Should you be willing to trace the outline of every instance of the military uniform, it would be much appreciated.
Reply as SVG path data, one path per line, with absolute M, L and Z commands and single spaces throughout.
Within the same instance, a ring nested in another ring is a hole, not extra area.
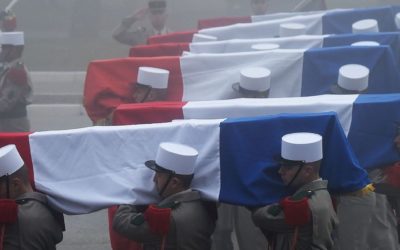
M 211 242 L 210 238 L 215 228 L 215 221 L 209 213 L 203 200 L 201 200 L 200 192 L 189 189 L 175 194 L 168 197 L 157 205 L 161 207 L 172 207 L 171 220 L 168 234 L 166 236 L 165 249 L 182 249 L 189 250 L 193 249 L 204 250 L 211 248 Z M 155 250 L 161 249 L 163 238 L 159 235 L 152 233 L 147 222 L 142 220 L 143 214 L 139 212 L 135 206 L 129 205 L 121 205 L 114 216 L 113 225 L 114 230 L 130 239 L 143 243 L 143 250 Z
M 6 226 L 4 238 L 4 250 L 49 250 L 56 249 L 56 245 L 62 240 L 63 236 L 62 232 L 63 228 L 56 219 L 56 217 L 49 208 L 46 196 L 40 193 L 34 192 L 26 193 L 17 198 L 16 201 L 18 205 L 18 222 Z
M 133 46 L 141 44 L 146 44 L 149 37 L 156 35 L 162 35 L 166 34 L 171 33 L 170 29 L 165 26 L 163 30 L 159 31 L 152 29 L 148 29 L 144 27 L 138 27 L 132 30 L 131 27 L 135 21 L 130 17 L 125 17 L 119 25 L 114 29 L 113 34 L 114 39 L 123 44 Z
M 311 211 L 311 220 L 305 225 L 298 227 L 298 234 L 296 248 L 291 247 L 294 237 L 295 227 L 285 223 L 285 216 L 283 212 L 278 210 L 278 213 L 273 213 L 271 207 L 277 208 L 279 206 L 276 204 L 269 205 L 258 209 L 253 212 L 253 220 L 256 225 L 260 227 L 264 234 L 270 239 L 273 249 L 285 250 L 286 249 L 332 249 L 333 243 L 332 233 L 338 222 L 332 203 L 330 196 L 327 190 L 327 182 L 320 179 L 309 183 L 300 188 L 293 196 L 303 193 L 307 193 L 311 194 L 308 200 L 308 204 Z
M 23 63 L 19 59 L 9 63 L 3 63 L 0 67 L 0 132 L 22 132 L 29 131 L 30 127 L 27 117 L 27 111 L 26 106 L 31 103 L 32 93 L 31 81 L 27 70 Z

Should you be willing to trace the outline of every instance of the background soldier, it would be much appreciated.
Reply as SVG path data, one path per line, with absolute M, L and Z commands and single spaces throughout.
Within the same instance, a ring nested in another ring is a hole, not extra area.
M 121 23 L 114 29 L 113 34 L 114 39 L 121 43 L 126 44 L 132 46 L 140 44 L 146 44 L 148 37 L 155 35 L 161 35 L 166 34 L 172 32 L 166 25 L 168 15 L 166 12 L 166 1 L 162 0 L 150 0 L 147 8 L 143 8 L 136 12 L 132 15 L 124 18 Z M 139 26 L 131 30 L 133 24 L 139 21 L 143 21 L 148 15 L 152 27 L 150 28 Z
M 7 250 L 44 249 L 51 250 L 56 248 L 56 244 L 62 241 L 63 220 L 62 215 L 49 207 L 46 196 L 40 193 L 34 192 L 28 178 L 28 171 L 24 163 L 17 150 L 15 145 L 8 145 L 0 149 L 0 240 L 0 248 Z
M 18 132 L 29 131 L 30 128 L 27 116 L 27 110 L 26 106 L 31 102 L 32 91 L 31 82 L 28 72 L 21 60 L 24 44 L 24 34 L 21 32 L 4 32 L 2 35 L 2 50 L 0 54 L 0 131 L 5 132 Z

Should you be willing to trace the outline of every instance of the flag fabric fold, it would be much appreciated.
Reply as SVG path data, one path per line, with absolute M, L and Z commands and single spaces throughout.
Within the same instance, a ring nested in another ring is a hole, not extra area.
M 247 67 L 256 66 L 265 67 L 271 69 L 271 84 L 269 97 L 292 97 L 318 95 L 330 93 L 330 87 L 336 84 L 340 67 L 346 64 L 357 63 L 370 68 L 369 85 L 367 93 L 388 93 L 399 92 L 400 77 L 397 62 L 393 55 L 393 51 L 387 46 L 365 47 L 352 47 L 348 46 L 306 50 L 281 50 L 220 54 L 197 54 L 181 57 L 181 65 L 183 81 L 183 101 L 218 100 L 239 97 L 238 93 L 232 89 L 232 85 L 240 81 L 240 70 Z
M 306 34 L 312 35 L 329 34 L 335 34 L 352 33 L 352 24 L 357 21 L 364 19 L 374 19 L 378 20 L 379 30 L 383 32 L 397 31 L 398 29 L 395 24 L 395 18 L 393 14 L 396 7 L 386 6 L 384 7 L 366 8 L 343 10 L 333 10 L 327 11 L 306 13 L 302 15 L 286 14 L 284 12 L 282 16 L 269 17 L 267 14 L 264 21 L 253 22 L 248 24 L 236 24 L 223 27 L 220 27 L 204 29 L 197 31 L 200 33 L 214 36 L 218 38 L 218 40 L 226 40 L 238 38 L 243 38 L 247 39 L 252 38 L 259 38 L 274 37 L 279 35 L 279 24 L 292 22 L 304 24 L 306 27 Z
M 150 123 L 153 117 L 164 117 L 166 120 L 158 119 L 159 122 L 167 122 L 178 119 L 209 119 L 236 118 L 265 115 L 276 115 L 282 113 L 311 113 L 332 111 L 336 113 L 343 129 L 349 140 L 363 168 L 371 169 L 392 163 L 399 159 L 399 154 L 396 149 L 393 142 L 398 132 L 400 121 L 400 113 L 397 108 L 400 104 L 400 94 L 378 94 L 374 95 L 328 95 L 305 97 L 258 99 L 237 99 L 218 101 L 207 101 L 182 103 L 176 102 L 165 104 L 157 103 L 150 108 L 148 105 L 121 105 L 114 113 L 114 124 L 120 125 Z M 144 112 L 147 116 L 141 116 Z
M 387 46 L 379 46 L 375 47 L 333 47 L 328 49 L 300 50 L 282 50 L 238 53 L 216 54 L 197 54 L 180 57 L 128 58 L 94 61 L 89 65 L 85 82 L 84 97 L 84 105 L 90 118 L 94 121 L 104 118 L 110 114 L 118 105 L 131 102 L 139 66 L 148 66 L 168 69 L 170 72 L 167 101 L 182 101 L 215 100 L 235 98 L 239 97 L 238 93 L 232 89 L 232 85 L 240 81 L 240 69 L 252 66 L 268 67 L 272 72 L 270 97 L 297 97 L 303 95 L 314 95 L 328 93 L 329 86 L 335 84 L 338 77 L 338 70 L 342 65 L 350 63 L 360 63 L 368 67 L 371 72 L 368 93 L 379 93 L 398 92 L 399 72 L 397 68 L 397 62 L 393 55 L 393 51 Z
M 147 204 L 156 202 L 157 196 L 152 180 L 154 173 L 143 165 L 145 161 L 155 158 L 159 143 L 166 141 L 180 142 L 196 148 L 199 152 L 192 188 L 198 189 L 205 198 L 244 205 L 261 205 L 273 202 L 281 198 L 284 190 L 279 177 L 272 172 L 277 166 L 271 159 L 280 149 L 279 133 L 289 133 L 294 131 L 293 123 L 298 125 L 298 131 L 318 132 L 326 138 L 325 151 L 327 159 L 340 159 L 340 165 L 335 161 L 324 163 L 323 170 L 324 175 L 330 182 L 333 191 L 345 192 L 354 191 L 369 182 L 366 173 L 360 166 L 354 155 L 335 114 L 331 112 L 319 114 L 287 114 L 243 119 L 183 120 L 166 123 L 128 126 L 96 127 L 63 131 L 53 131 L 33 133 L 29 136 L 30 150 L 32 156 L 36 188 L 49 195 L 50 201 L 59 209 L 68 214 L 78 214 L 90 212 L 117 204 Z M 251 155 L 255 153 L 253 160 L 230 165 L 229 161 L 230 157 Z M 235 142 L 236 146 L 240 145 L 246 150 L 245 145 L 254 144 L 247 151 L 238 151 L 228 146 L 228 141 Z M 264 154 L 253 152 L 254 148 L 262 149 L 268 141 L 275 142 L 265 149 Z M 258 139 L 246 133 L 251 126 L 256 126 L 251 129 L 259 135 Z M 248 137 L 248 142 L 238 143 L 234 138 Z M 253 165 L 259 169 L 254 171 L 248 171 Z M 236 194 L 236 198 L 225 194 Z M 282 124 L 293 124 L 286 127 Z M 259 175 L 260 170 L 265 174 Z

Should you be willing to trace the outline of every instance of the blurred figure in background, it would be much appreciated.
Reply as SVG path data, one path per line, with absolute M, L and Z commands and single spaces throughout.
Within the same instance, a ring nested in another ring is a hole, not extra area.
M 127 17 L 123 18 L 121 23 L 114 29 L 113 34 L 114 39 L 121 43 L 132 46 L 140 44 L 144 44 L 147 42 L 147 38 L 154 35 L 161 35 L 166 34 L 172 32 L 166 25 L 168 15 L 166 11 L 167 4 L 165 0 L 150 0 L 147 7 L 139 10 L 132 15 Z M 151 24 L 150 28 L 139 26 L 132 28 L 133 25 L 139 21 L 144 21 L 147 16 Z
M 313 11 L 326 10 L 327 8 L 326 1 L 324 0 L 302 0 L 294 7 L 293 12 L 298 12 Z
M 15 31 L 17 25 L 16 16 L 13 12 L 7 11 L 1 11 L 0 13 L 1 31 L 4 32 L 8 32 Z
M 30 127 L 28 118 L 27 117 L 27 105 L 31 103 L 32 93 L 31 81 L 28 72 L 21 59 L 24 46 L 24 32 L 3 32 L 1 36 L 0 71 L 0 132 L 22 132 L 29 131 Z
M 267 13 L 268 7 L 268 0 L 251 0 L 251 4 L 252 14 L 255 15 L 265 15 Z

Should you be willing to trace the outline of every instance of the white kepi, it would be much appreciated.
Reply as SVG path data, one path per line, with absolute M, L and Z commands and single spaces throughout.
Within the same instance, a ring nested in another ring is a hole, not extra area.
M 282 23 L 284 24 L 280 24 L 279 31 L 279 35 L 280 37 L 284 37 L 297 36 L 306 34 L 306 27 L 304 24 L 298 23 Z
M 0 149 L 0 177 L 7 175 L 10 175 L 14 173 L 21 168 L 24 164 L 24 162 L 19 153 L 15 145 L 11 144 L 12 145 L 7 145 L 1 148 Z
M 137 81 L 140 84 L 146 85 L 156 89 L 166 89 L 168 85 L 169 71 L 164 69 L 149 67 L 139 67 Z
M 280 47 L 280 45 L 279 44 L 271 43 L 260 43 L 258 44 L 253 44 L 251 47 L 252 50 L 259 51 L 265 51 L 279 49 Z
M 282 137 L 281 150 L 281 157 L 286 160 L 295 161 L 302 161 L 308 163 L 318 161 L 322 159 L 323 155 L 322 136 L 314 133 L 301 132 L 299 133 L 295 133 L 287 134 Z
M 368 88 L 369 75 L 369 71 L 370 72 L 368 68 L 362 65 L 356 64 L 349 64 L 342 66 L 339 70 L 338 85 L 342 88 L 346 90 L 359 92 L 364 90 Z
M 250 67 L 248 68 L 242 69 L 240 72 L 240 82 L 239 84 L 241 88 L 252 91 L 264 92 L 270 89 L 271 73 L 271 72 L 268 68 L 260 67 Z
M 207 42 L 217 41 L 218 40 L 217 37 L 211 36 L 212 35 L 208 35 L 196 33 L 193 36 L 192 43 Z
M 353 22 L 352 29 L 353 33 L 374 33 L 379 32 L 379 29 L 377 20 L 373 19 L 365 19 L 363 20 L 358 21 L 354 23 Z
M 22 32 L 2 32 L 0 42 L 1 40 L 1 44 L 7 45 L 11 45 L 18 46 L 24 45 L 24 33 Z
M 157 172 L 167 172 L 182 175 L 190 175 L 194 174 L 195 167 L 198 154 L 197 150 L 189 146 L 182 144 L 170 142 L 164 142 L 159 145 L 155 161 L 148 161 L 144 164 L 151 169 Z
M 395 23 L 397 27 L 397 29 L 400 29 L 400 12 L 396 14 L 395 19 Z
M 380 46 L 380 43 L 379 43 L 375 41 L 358 41 L 360 42 L 355 42 L 350 45 L 353 46 L 369 46 L 373 47 L 374 46 Z

